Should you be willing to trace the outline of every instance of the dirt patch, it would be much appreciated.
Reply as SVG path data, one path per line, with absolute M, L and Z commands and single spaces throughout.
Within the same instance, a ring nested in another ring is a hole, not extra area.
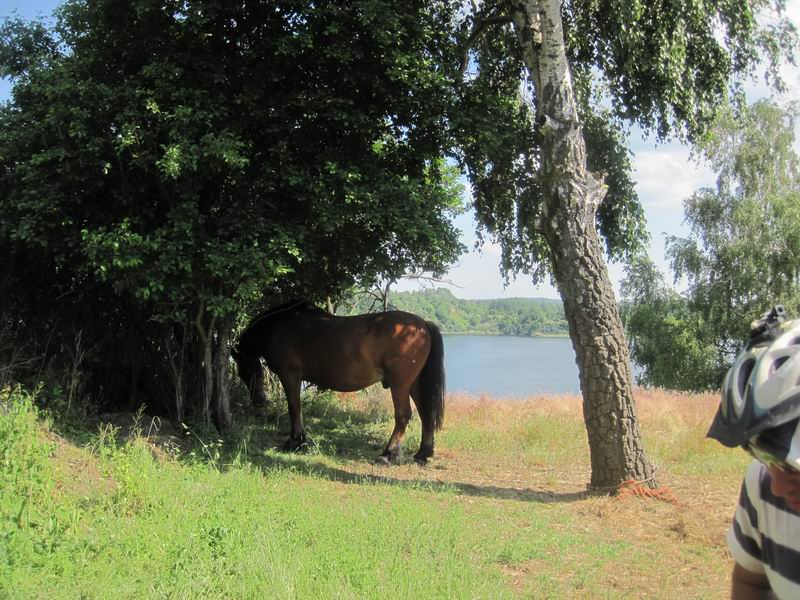
M 78 446 L 53 432 L 47 432 L 47 437 L 54 445 L 52 462 L 55 472 L 54 493 L 82 497 L 113 494 L 118 486 L 112 476 L 105 472 L 91 448 Z M 116 443 L 124 443 L 135 438 L 142 440 L 156 460 L 163 462 L 174 456 L 180 440 L 171 424 L 163 422 L 157 417 L 144 416 L 133 413 L 111 413 L 98 416 L 95 428 L 107 435 L 112 433 Z
M 87 449 L 77 447 L 63 438 L 51 432 L 47 435 L 55 445 L 52 461 L 55 472 L 55 482 L 54 495 L 68 495 L 80 497 L 111 494 L 117 489 L 117 485 L 111 476 L 102 472 L 95 457 Z

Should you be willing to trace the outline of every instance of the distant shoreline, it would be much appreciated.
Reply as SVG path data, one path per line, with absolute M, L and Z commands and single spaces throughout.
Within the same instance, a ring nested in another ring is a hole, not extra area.
M 483 332 L 479 331 L 475 332 L 467 332 L 449 331 L 441 330 L 442 335 L 459 336 L 487 336 L 508 337 L 531 338 L 556 338 L 560 339 L 569 337 L 569 333 L 536 333 L 529 335 L 513 334 L 494 332 Z
M 566 320 L 562 303 L 556 300 L 514 298 L 490 300 L 469 300 L 456 298 L 448 289 L 441 288 L 436 290 L 426 290 L 415 292 L 399 292 L 392 295 L 391 306 L 398 310 L 403 310 L 418 315 L 426 320 L 437 324 L 441 331 L 454 335 L 493 335 L 530 338 L 564 337 L 568 335 L 569 326 Z M 371 305 L 364 301 L 361 305 L 357 303 L 348 309 L 350 315 L 371 311 Z

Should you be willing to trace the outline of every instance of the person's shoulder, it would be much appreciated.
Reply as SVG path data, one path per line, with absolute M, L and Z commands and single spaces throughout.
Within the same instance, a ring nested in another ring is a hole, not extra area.
M 753 460 L 748 467 L 744 477 L 744 481 L 748 494 L 752 498 L 756 498 L 760 497 L 760 490 L 763 483 L 769 476 L 767 468 L 761 463 L 759 461 Z

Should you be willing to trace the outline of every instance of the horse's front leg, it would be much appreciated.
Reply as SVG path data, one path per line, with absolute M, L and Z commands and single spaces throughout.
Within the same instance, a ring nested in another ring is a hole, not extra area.
M 290 431 L 289 436 L 282 448 L 283 451 L 298 451 L 307 448 L 307 440 L 304 429 L 300 401 L 301 385 L 302 381 L 299 374 L 293 373 L 278 374 L 287 398 L 288 410 L 290 418 Z
M 408 388 L 400 388 L 392 387 L 391 390 L 394 408 L 395 426 L 386 448 L 383 452 L 375 461 L 379 464 L 387 465 L 399 461 L 402 446 L 402 442 L 406 431 L 407 426 L 412 414 Z
M 255 360 L 248 386 L 251 402 L 255 412 L 258 417 L 267 417 L 267 400 L 264 388 L 264 370 L 259 360 Z

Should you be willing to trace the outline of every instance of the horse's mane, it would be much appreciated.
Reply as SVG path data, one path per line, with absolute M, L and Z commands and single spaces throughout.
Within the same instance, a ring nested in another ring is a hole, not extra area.
M 243 336 L 257 326 L 262 324 L 267 320 L 275 316 L 291 312 L 307 313 L 310 312 L 325 312 L 324 310 L 316 306 L 305 300 L 294 300 L 270 308 L 254 316 L 249 323 L 242 334 Z
M 302 310 L 306 309 L 309 305 L 309 303 L 303 300 L 294 300 L 277 306 L 271 307 L 254 316 L 250 321 L 246 329 L 249 329 L 258 323 L 270 317 L 290 311 L 296 308 Z
M 262 327 L 268 324 L 271 318 L 290 313 L 308 314 L 309 313 L 320 313 L 327 314 L 324 310 L 316 306 L 305 300 L 294 300 L 270 308 L 254 316 L 239 336 L 239 340 L 234 347 L 235 352 L 244 354 L 246 356 L 252 353 L 253 349 L 253 344 L 257 344 L 257 340 L 263 333 Z

